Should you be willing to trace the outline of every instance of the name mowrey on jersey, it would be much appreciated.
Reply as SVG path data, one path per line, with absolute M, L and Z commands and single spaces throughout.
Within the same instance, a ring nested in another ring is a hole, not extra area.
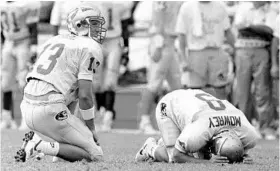
M 209 128 L 215 127 L 226 126 L 237 126 L 241 127 L 241 120 L 240 116 L 216 116 L 214 117 L 209 117 Z

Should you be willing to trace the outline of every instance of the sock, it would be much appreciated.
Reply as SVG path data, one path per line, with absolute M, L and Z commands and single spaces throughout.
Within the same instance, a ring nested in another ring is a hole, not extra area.
M 41 139 L 37 145 L 36 145 L 34 149 L 39 152 L 42 152 L 47 155 L 56 156 L 58 154 L 59 150 L 59 143 L 57 142 L 47 142 L 42 140 Z
M 150 123 L 151 122 L 150 117 L 150 115 L 145 114 L 141 116 L 141 122 L 148 123 Z

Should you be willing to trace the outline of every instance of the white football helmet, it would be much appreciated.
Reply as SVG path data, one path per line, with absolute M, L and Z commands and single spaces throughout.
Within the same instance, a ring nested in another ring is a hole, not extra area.
M 104 40 L 106 35 L 106 31 L 108 31 L 102 26 L 105 24 L 105 20 L 102 16 L 100 11 L 98 8 L 91 6 L 87 6 L 83 5 L 76 8 L 70 12 L 69 13 L 67 18 L 67 22 L 68 30 L 73 34 L 80 36 L 87 36 L 93 39 L 99 43 L 103 43 Z
M 237 162 L 241 162 L 243 158 L 244 152 L 244 148 L 242 143 L 240 139 L 234 131 L 230 130 L 225 130 L 220 133 L 213 138 L 213 148 L 212 152 L 217 155 L 223 156 L 227 157 L 230 162 L 232 163 Z

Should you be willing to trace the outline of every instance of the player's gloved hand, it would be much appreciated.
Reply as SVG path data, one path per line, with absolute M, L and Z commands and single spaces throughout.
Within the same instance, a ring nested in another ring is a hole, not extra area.
M 253 159 L 247 154 L 244 154 L 243 157 L 243 163 L 246 164 L 252 164 L 253 163 Z
M 212 163 L 229 163 L 229 162 L 228 158 L 223 156 L 217 155 L 212 154 L 212 156 L 210 160 Z
M 276 79 L 279 78 L 279 67 L 276 65 L 272 65 L 271 70 L 270 68 L 270 73 L 272 77 L 272 78 Z

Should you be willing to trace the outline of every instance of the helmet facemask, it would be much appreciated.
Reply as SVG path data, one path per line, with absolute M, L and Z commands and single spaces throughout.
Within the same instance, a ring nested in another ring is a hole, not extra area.
M 79 7 L 69 13 L 68 16 L 67 23 L 68 21 L 68 28 L 71 33 L 75 35 L 82 36 L 87 36 L 91 38 L 101 44 L 102 44 L 104 40 L 106 35 L 106 31 L 107 31 L 103 26 L 105 23 L 105 19 L 101 15 L 100 11 L 96 8 L 86 7 Z
M 87 36 L 93 39 L 99 43 L 102 44 L 104 40 L 106 35 L 106 31 L 107 31 L 103 26 L 105 23 L 105 21 L 103 17 L 98 17 L 92 16 L 94 17 L 88 17 L 83 20 L 80 21 L 76 23 L 76 25 L 79 31 L 78 34 L 79 35 Z
M 102 44 L 106 36 L 106 31 L 107 31 L 103 26 L 105 23 L 105 21 L 103 17 L 88 17 L 89 18 L 86 18 L 87 23 L 88 21 L 89 28 L 89 32 L 88 30 L 89 35 L 87 35 L 99 43 Z

